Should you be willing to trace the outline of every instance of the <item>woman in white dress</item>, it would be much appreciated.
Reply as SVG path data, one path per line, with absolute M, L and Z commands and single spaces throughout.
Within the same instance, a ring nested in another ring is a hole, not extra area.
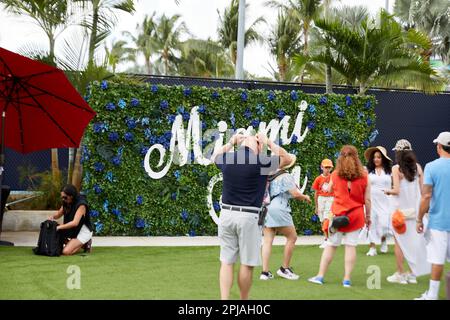
M 391 276 L 387 278 L 387 282 L 404 284 L 413 283 L 417 283 L 416 277 L 431 273 L 431 265 L 427 262 L 426 251 L 426 242 L 423 234 L 416 233 L 416 219 L 418 212 L 423 182 L 423 172 L 421 166 L 417 163 L 416 158 L 409 141 L 402 139 L 397 142 L 393 150 L 396 151 L 396 160 L 397 164 L 392 168 L 393 185 L 392 189 L 386 190 L 386 194 L 390 195 L 394 195 L 393 200 L 394 209 L 400 210 L 405 218 L 400 232 L 394 228 L 395 246 L 395 251 L 397 266 L 397 271 Z M 412 272 L 404 272 L 403 263 L 405 257 Z
M 392 171 L 392 161 L 388 156 L 385 148 L 381 146 L 378 146 L 367 149 L 364 154 L 367 163 L 366 167 L 369 174 L 369 182 L 371 185 L 371 201 L 372 205 L 371 216 L 371 220 L 372 224 L 369 230 L 369 236 L 370 246 L 367 255 L 370 256 L 377 256 L 376 244 L 381 244 L 380 253 L 388 253 L 388 248 L 386 239 L 388 235 L 392 235 L 390 224 L 390 216 L 392 212 L 389 196 L 384 193 L 385 190 L 391 189 L 392 181 L 391 173 Z

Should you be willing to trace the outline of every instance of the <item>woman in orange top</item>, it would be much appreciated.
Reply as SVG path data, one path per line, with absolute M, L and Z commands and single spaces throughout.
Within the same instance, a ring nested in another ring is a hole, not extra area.
M 356 247 L 358 243 L 359 233 L 365 224 L 370 227 L 370 213 L 371 209 L 370 192 L 370 187 L 367 174 L 364 169 L 358 156 L 357 149 L 353 146 L 347 145 L 342 147 L 337 163 L 336 168 L 331 177 L 331 183 L 334 194 L 334 200 L 331 210 L 334 216 L 338 216 L 347 215 L 349 219 L 349 224 L 331 233 L 327 242 L 327 246 L 323 252 L 320 264 L 319 273 L 314 277 L 309 279 L 309 281 L 317 284 L 323 284 L 325 275 L 329 266 L 332 261 L 338 246 L 342 243 L 345 245 L 345 273 L 343 283 L 343 287 L 351 287 L 351 273 L 354 267 L 356 259 Z

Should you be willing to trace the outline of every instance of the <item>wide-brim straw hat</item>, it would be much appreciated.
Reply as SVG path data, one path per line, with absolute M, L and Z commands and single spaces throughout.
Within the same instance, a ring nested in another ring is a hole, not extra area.
M 291 159 L 290 163 L 285 166 L 282 168 L 280 168 L 285 170 L 290 168 L 295 165 L 296 161 L 296 156 L 294 154 L 290 154 L 288 155 L 292 158 Z
M 387 151 L 384 147 L 380 146 L 377 146 L 375 147 L 368 148 L 364 153 L 364 156 L 367 161 L 368 161 L 374 152 L 378 151 L 387 159 L 392 162 L 392 159 L 387 155 Z

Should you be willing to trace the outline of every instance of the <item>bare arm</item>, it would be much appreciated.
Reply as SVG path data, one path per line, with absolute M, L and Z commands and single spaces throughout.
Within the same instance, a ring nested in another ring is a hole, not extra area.
M 302 194 L 298 188 L 294 188 L 290 190 L 289 191 L 289 192 L 292 196 L 294 199 L 299 200 L 304 200 L 309 203 L 311 203 L 311 200 L 309 196 L 307 195 Z
M 419 212 L 417 218 L 417 220 L 416 229 L 418 233 L 422 233 L 423 231 L 423 219 L 424 215 L 428 212 L 432 195 L 432 186 L 430 185 L 424 185 L 422 191 L 421 199 L 420 203 Z
M 318 203 L 318 192 L 316 189 L 314 199 L 315 206 L 315 210 L 317 214 L 319 208 Z
M 57 226 L 57 230 L 65 229 L 69 229 L 74 228 L 78 226 L 81 219 L 86 213 L 86 207 L 85 205 L 81 205 L 77 210 L 76 212 L 73 220 L 65 224 L 64 224 Z
M 393 188 L 389 190 L 385 190 L 385 194 L 390 195 L 399 195 L 400 191 L 400 173 L 399 168 L 398 166 L 394 166 L 392 169 L 392 176 L 393 184 Z
M 422 167 L 418 164 L 417 164 L 419 180 L 419 184 L 421 195 L 423 195 L 424 191 L 424 186 L 423 182 L 424 178 Z
M 268 140 L 268 145 L 272 152 L 273 153 L 278 156 L 280 157 L 279 169 L 280 168 L 282 168 L 289 164 L 292 160 L 291 157 L 285 149 L 279 146 L 270 140 Z
M 50 217 L 47 219 L 52 220 L 56 220 L 63 216 L 64 213 L 63 208 L 62 206 L 57 212 L 55 215 L 48 216 Z
M 242 134 L 235 134 L 237 135 L 233 135 L 228 143 L 224 145 L 216 152 L 212 155 L 211 160 L 213 162 L 215 162 L 216 157 L 224 153 L 226 153 L 230 151 L 233 147 L 235 144 L 239 144 L 243 141 L 244 137 Z
M 369 181 L 368 180 L 367 184 L 365 192 L 365 200 L 366 218 L 365 216 L 366 224 L 369 228 L 370 227 L 371 221 L 371 186 Z M 366 178 L 368 179 L 368 177 Z

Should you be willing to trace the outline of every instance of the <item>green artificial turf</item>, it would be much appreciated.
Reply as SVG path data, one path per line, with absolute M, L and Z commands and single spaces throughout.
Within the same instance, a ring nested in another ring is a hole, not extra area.
M 94 247 L 91 254 L 79 254 L 69 257 L 51 257 L 35 256 L 29 247 L 0 247 L 0 299 L 177 299 L 219 299 L 219 288 L 218 275 L 220 263 L 218 259 L 219 247 Z M 275 279 L 270 281 L 259 281 L 260 267 L 255 268 L 253 284 L 250 295 L 252 299 L 412 299 L 421 295 L 428 288 L 429 276 L 420 277 L 417 285 L 410 284 L 404 285 L 387 283 L 386 277 L 395 271 L 395 259 L 392 246 L 388 254 L 371 257 L 366 257 L 367 246 L 359 246 L 357 263 L 353 273 L 353 288 L 345 288 L 341 286 L 344 265 L 343 258 L 344 248 L 339 248 L 336 256 L 325 279 L 326 283 L 322 286 L 309 283 L 306 279 L 316 274 L 322 250 L 315 246 L 296 246 L 292 262 L 293 269 L 301 276 L 298 281 L 285 280 L 275 275 Z M 370 265 L 379 266 L 381 273 L 381 289 L 367 289 L 367 279 L 371 276 L 366 272 Z M 67 289 L 67 282 L 73 274 L 67 274 L 69 266 L 78 266 L 81 274 L 81 289 Z M 274 246 L 271 261 L 271 270 L 274 274 L 281 263 L 283 246 Z M 237 300 L 239 296 L 236 280 L 230 297 Z M 445 284 L 442 280 L 441 285 L 440 298 L 445 299 Z M 448 263 L 445 270 L 449 270 Z

